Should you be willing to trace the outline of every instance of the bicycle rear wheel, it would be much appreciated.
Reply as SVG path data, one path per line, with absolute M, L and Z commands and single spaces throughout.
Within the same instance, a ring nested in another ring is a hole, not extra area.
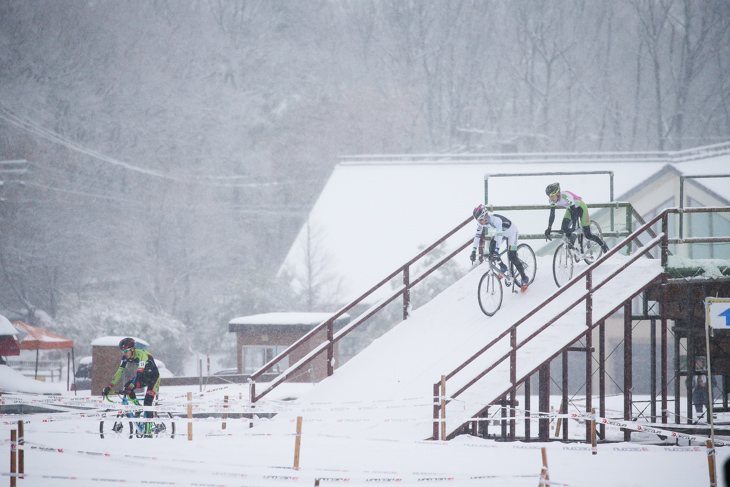
M 603 255 L 603 251 L 600 245 L 592 240 L 584 239 L 584 259 L 587 264 L 591 264 L 597 260 Z M 603 240 L 601 228 L 596 221 L 591 221 L 590 226 L 591 234 L 598 236 L 602 240 Z
M 527 244 L 519 244 L 516 250 L 518 258 L 522 264 L 524 271 L 529 283 L 534 282 L 537 267 L 535 254 L 531 247 Z M 520 275 L 512 262 L 510 262 L 510 268 L 513 278 Z
M 175 423 L 173 420 L 173 415 L 168 412 L 163 412 L 159 413 L 155 412 L 155 421 L 152 427 L 152 435 L 156 438 L 169 438 L 173 439 L 175 436 Z
M 558 287 L 561 287 L 568 282 L 572 278 L 574 265 L 571 251 L 567 247 L 563 242 L 558 247 L 555 252 L 553 262 L 553 274 L 555 282 Z
M 488 316 L 492 316 L 498 311 L 501 306 L 503 295 L 503 291 L 502 284 L 498 276 L 493 271 L 488 271 L 481 277 L 478 288 L 478 299 L 481 310 Z
M 134 423 L 134 434 L 139 438 L 174 438 L 175 434 L 175 425 L 172 414 L 168 412 L 154 412 L 153 419 L 154 420 L 148 423 L 151 425 L 149 430 L 146 429 L 147 421 L 141 421 L 137 423 Z
M 124 414 L 117 414 L 116 417 L 111 417 L 100 422 L 100 436 L 102 439 L 107 438 L 125 438 L 123 437 L 132 438 L 133 436 L 133 427 L 132 422 L 127 420 L 127 416 Z

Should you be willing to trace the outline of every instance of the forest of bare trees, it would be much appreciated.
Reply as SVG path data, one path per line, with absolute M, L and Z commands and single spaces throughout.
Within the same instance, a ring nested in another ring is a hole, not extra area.
M 357 154 L 457 152 L 564 152 L 677 150 L 730 140 L 730 3 L 723 0 L 97 0 L 0 0 L 0 161 L 25 161 L 18 172 L 0 164 L 0 312 L 20 312 L 26 319 L 70 336 L 82 350 L 99 334 L 142 334 L 163 346 L 168 367 L 178 368 L 188 350 L 212 351 L 228 338 L 226 323 L 231 317 L 277 310 L 317 309 L 333 303 L 312 303 L 312 296 L 293 296 L 286 284 L 298 276 L 276 277 L 278 267 L 340 155 Z

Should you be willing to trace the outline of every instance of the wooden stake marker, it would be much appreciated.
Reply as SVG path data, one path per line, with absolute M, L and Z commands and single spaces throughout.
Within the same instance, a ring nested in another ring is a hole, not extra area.
M 710 487 L 717 487 L 717 482 L 715 450 L 712 440 L 708 439 L 706 443 L 708 458 L 708 463 L 710 483 Z
M 590 424 L 591 435 L 592 455 L 597 455 L 597 440 L 596 425 L 596 421 L 595 408 L 591 408 L 591 426 Z
M 222 428 L 224 431 L 226 428 L 226 424 L 227 414 L 225 411 L 222 416 L 223 419 Z M 228 409 L 228 395 L 225 395 L 224 398 L 224 410 Z
M 193 427 L 192 420 L 193 416 L 192 411 L 192 392 L 187 392 L 187 403 L 188 401 L 187 410 L 187 417 L 189 421 L 187 426 L 188 436 L 188 440 L 192 442 L 193 436 Z
M 17 439 L 17 430 L 13 429 L 11 431 L 10 466 L 10 487 L 16 487 L 16 483 L 17 479 L 16 475 L 17 473 L 17 447 L 16 443 Z
M 297 417 L 296 431 L 295 444 L 294 463 L 293 467 L 297 470 L 299 469 L 300 451 L 301 442 L 302 422 L 302 416 Z
M 546 452 L 546 448 L 542 446 L 541 450 L 542 456 L 542 462 L 543 464 L 541 470 L 539 487 L 548 487 L 549 484 L 545 482 L 550 480 L 549 475 L 548 465 Z
M 20 478 L 23 478 L 24 470 L 24 425 L 23 420 L 19 420 L 18 423 L 18 473 L 20 474 Z

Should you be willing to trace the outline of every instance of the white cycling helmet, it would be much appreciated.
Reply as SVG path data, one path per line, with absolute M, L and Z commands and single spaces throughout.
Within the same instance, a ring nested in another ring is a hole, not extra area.
M 486 206 L 480 204 L 474 209 L 473 213 L 473 217 L 478 221 L 483 219 L 487 219 L 488 221 L 488 211 Z

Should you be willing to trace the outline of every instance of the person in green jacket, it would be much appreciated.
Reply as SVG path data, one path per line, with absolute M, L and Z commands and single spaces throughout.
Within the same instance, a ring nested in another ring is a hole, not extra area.
M 120 365 L 108 386 L 102 390 L 102 395 L 106 397 L 115 386 L 123 374 L 128 364 L 135 368 L 136 372 L 132 379 L 125 384 L 125 388 L 129 393 L 129 398 L 136 399 L 134 390 L 138 388 L 147 387 L 144 399 L 144 406 L 152 406 L 159 390 L 160 380 L 160 373 L 153 357 L 147 350 L 137 349 L 135 340 L 130 337 L 126 337 L 119 342 L 119 346 L 123 356 Z M 150 410 L 145 411 L 145 418 L 153 418 L 153 412 Z M 151 422 L 146 424 L 151 427 Z

